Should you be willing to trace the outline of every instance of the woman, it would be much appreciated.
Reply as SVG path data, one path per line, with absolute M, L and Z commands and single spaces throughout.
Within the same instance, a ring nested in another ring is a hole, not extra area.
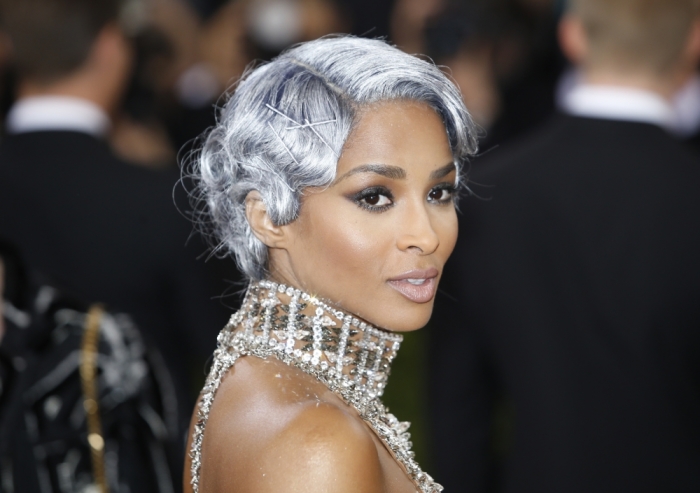
M 219 124 L 211 132 L 195 165 L 202 193 L 220 241 L 217 250 L 231 252 L 251 283 L 242 307 L 219 336 L 219 346 L 193 422 L 185 489 L 195 492 L 436 492 L 442 489 L 413 461 L 407 426 L 388 413 L 379 400 L 403 332 L 417 329 L 428 323 L 441 271 L 457 240 L 457 222 L 454 202 L 462 165 L 475 148 L 475 132 L 458 90 L 434 65 L 405 54 L 381 41 L 343 37 L 302 44 L 247 75 L 223 109 Z

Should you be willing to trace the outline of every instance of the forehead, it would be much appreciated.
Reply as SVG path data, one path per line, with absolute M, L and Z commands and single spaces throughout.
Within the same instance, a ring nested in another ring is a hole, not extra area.
M 408 101 L 393 101 L 379 103 L 368 107 L 361 112 L 360 118 L 348 139 L 338 162 L 338 175 L 343 174 L 358 166 L 369 164 L 382 164 L 402 167 L 409 171 L 424 168 L 429 171 L 443 166 L 453 160 L 445 127 L 441 118 L 431 107 L 424 103 Z

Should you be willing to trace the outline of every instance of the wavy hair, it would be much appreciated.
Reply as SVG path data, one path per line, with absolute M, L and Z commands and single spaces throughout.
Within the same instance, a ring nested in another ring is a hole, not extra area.
M 363 108 L 376 103 L 395 100 L 422 102 L 432 107 L 442 119 L 458 172 L 477 147 L 476 130 L 457 88 L 440 69 L 430 62 L 404 53 L 383 41 L 346 36 L 320 39 L 299 45 L 266 64 L 247 72 L 221 110 L 217 123 L 204 138 L 203 147 L 190 156 L 189 173 L 195 182 L 193 197 L 200 227 L 213 242 L 213 253 L 218 256 L 233 255 L 241 271 L 251 279 L 258 280 L 267 276 L 268 248 L 254 235 L 246 217 L 245 197 L 254 189 L 260 193 L 270 219 L 277 225 L 289 224 L 298 217 L 304 188 L 328 186 L 334 180 L 339 155 Z

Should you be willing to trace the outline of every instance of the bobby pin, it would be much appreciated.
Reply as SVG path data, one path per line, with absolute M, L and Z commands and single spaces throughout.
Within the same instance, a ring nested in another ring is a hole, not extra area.
M 286 127 L 285 131 L 286 130 L 290 130 L 306 128 L 312 128 L 312 127 L 331 123 L 335 123 L 338 121 L 335 119 L 331 119 L 333 120 L 330 120 L 319 122 L 310 123 L 308 120 L 305 120 L 306 123 L 302 125 L 298 124 L 295 126 Z
M 338 120 L 335 119 L 312 123 L 307 119 L 304 120 L 305 124 L 301 124 L 285 114 L 270 105 L 266 103 L 265 106 L 272 111 L 295 124 L 295 126 L 286 127 L 285 130 L 289 130 L 309 128 L 334 155 L 338 156 L 335 150 L 328 144 L 314 127 L 320 125 L 334 123 Z M 273 128 L 269 121 L 268 124 L 294 161 L 295 163 L 299 164 L 294 157 L 277 132 Z
M 298 126 L 303 126 L 288 116 L 268 104 L 265 104 L 266 107 L 281 116 Z
M 282 145 L 286 151 L 292 159 L 298 166 L 300 164 L 299 163 L 294 156 L 290 150 L 276 131 L 270 122 L 268 122 L 268 126 L 269 126 L 273 133 Z
M 308 119 L 305 120 L 306 124 L 305 126 L 311 129 L 311 130 L 323 143 L 336 157 L 338 157 L 337 153 L 335 151 L 323 138 L 318 131 L 314 128 L 313 124 L 309 123 Z M 320 124 L 325 123 L 329 123 L 327 122 L 321 122 Z M 301 128 L 305 128 L 303 127 L 298 127 Z M 335 122 L 335 120 L 332 121 Z

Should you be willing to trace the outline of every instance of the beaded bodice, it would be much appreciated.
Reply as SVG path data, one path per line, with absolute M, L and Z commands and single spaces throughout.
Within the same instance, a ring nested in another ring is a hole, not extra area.
M 403 336 L 376 328 L 301 291 L 268 281 L 261 281 L 250 286 L 240 310 L 232 316 L 226 327 L 220 332 L 212 366 L 201 395 L 190 452 L 193 493 L 198 493 L 201 464 L 201 448 L 208 416 L 217 390 L 226 374 L 238 358 L 249 355 L 265 358 L 272 356 L 315 377 L 348 404 L 352 406 L 388 448 L 422 493 L 439 493 L 443 488 L 421 469 L 414 459 L 407 422 L 400 422 L 385 408 L 380 399 L 388 379 L 390 368 Z

